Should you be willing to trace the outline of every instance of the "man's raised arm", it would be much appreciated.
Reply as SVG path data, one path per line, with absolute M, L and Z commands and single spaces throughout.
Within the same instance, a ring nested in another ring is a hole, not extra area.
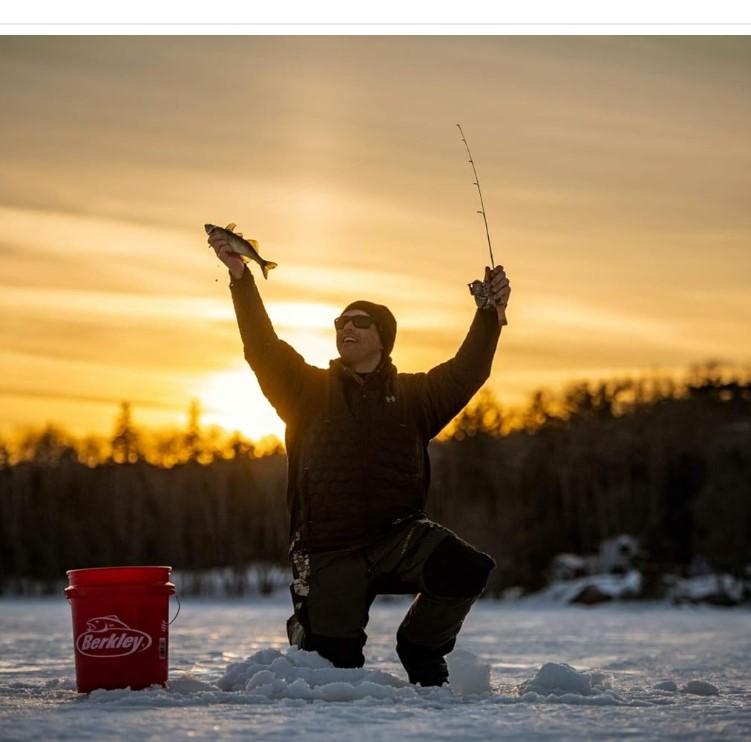
M 300 406 L 300 401 L 315 374 L 324 372 L 307 364 L 301 355 L 276 335 L 250 271 L 239 255 L 232 250 L 224 230 L 209 227 L 207 232 L 209 237 L 208 241 L 221 261 L 228 267 L 231 279 L 230 286 L 235 311 L 243 345 L 245 358 L 255 373 L 262 391 L 282 419 L 287 423 L 294 422 Z
M 494 305 L 486 309 L 477 309 L 468 332 L 461 346 L 453 358 L 436 366 L 426 373 L 423 381 L 421 397 L 423 416 L 428 437 L 434 437 L 460 412 L 489 377 L 493 359 L 501 332 L 495 305 L 506 307 L 510 291 L 510 284 L 501 265 L 492 271 L 487 269 L 486 277 L 489 281 Z

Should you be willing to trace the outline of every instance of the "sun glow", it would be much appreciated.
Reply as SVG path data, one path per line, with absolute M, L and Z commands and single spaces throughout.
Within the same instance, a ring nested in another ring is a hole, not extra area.
M 283 422 L 263 395 L 251 370 L 245 363 L 240 363 L 230 369 L 210 375 L 196 393 L 202 404 L 202 423 L 217 424 L 229 432 L 239 431 L 249 438 L 257 440 L 271 434 L 283 441 L 285 427 Z
M 238 431 L 255 441 L 270 434 L 284 440 L 285 426 L 263 394 L 253 373 L 245 361 L 240 361 L 226 369 L 206 376 L 194 394 L 201 400 L 202 412 L 202 422 L 218 425 L 228 431 Z M 279 337 L 292 345 L 309 363 L 325 367 L 332 356 L 336 354 L 333 321 L 341 307 L 320 303 L 270 301 L 266 306 Z

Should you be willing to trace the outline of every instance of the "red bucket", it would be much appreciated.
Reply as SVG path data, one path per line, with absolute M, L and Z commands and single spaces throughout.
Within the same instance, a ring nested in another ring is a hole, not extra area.
M 70 585 L 64 591 L 71 605 L 75 654 L 76 681 L 79 692 L 88 692 L 97 688 L 110 689 L 123 688 L 140 689 L 156 684 L 166 685 L 168 673 L 168 627 L 169 599 L 175 592 L 175 585 L 169 581 L 171 566 L 131 566 L 67 570 Z

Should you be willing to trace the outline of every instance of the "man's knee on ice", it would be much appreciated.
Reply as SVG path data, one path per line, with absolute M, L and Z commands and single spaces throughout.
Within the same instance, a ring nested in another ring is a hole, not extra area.
M 475 597 L 480 595 L 485 588 L 490 573 L 495 565 L 494 560 L 486 554 L 475 549 L 464 542 L 451 536 L 446 536 L 426 561 L 423 571 L 426 588 L 431 594 L 442 597 Z
M 318 635 L 312 635 L 304 637 L 302 649 L 309 651 L 315 651 L 321 656 L 332 662 L 335 667 L 342 668 L 358 668 L 363 666 L 365 660 L 362 650 L 363 643 L 360 639 L 327 637 Z
M 287 632 L 290 644 L 306 651 L 316 651 L 319 655 L 332 662 L 335 667 L 350 668 L 364 666 L 364 657 L 362 650 L 364 639 L 344 638 L 337 638 L 311 634 L 295 614 L 287 621 Z

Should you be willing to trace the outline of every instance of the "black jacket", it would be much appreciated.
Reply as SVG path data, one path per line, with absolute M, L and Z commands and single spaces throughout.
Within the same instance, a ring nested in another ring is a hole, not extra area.
M 362 544 L 383 534 L 392 524 L 421 513 L 426 503 L 430 474 L 427 445 L 466 404 L 489 376 L 500 332 L 495 311 L 477 309 L 467 335 L 455 357 L 423 373 L 398 373 L 390 358 L 385 358 L 377 370 L 363 378 L 336 359 L 325 369 L 309 365 L 289 344 L 277 338 L 249 269 L 238 279 L 231 281 L 230 287 L 244 350 L 244 356 L 257 377 L 261 389 L 286 425 L 285 441 L 288 459 L 287 501 L 291 516 L 292 543 L 314 551 Z

